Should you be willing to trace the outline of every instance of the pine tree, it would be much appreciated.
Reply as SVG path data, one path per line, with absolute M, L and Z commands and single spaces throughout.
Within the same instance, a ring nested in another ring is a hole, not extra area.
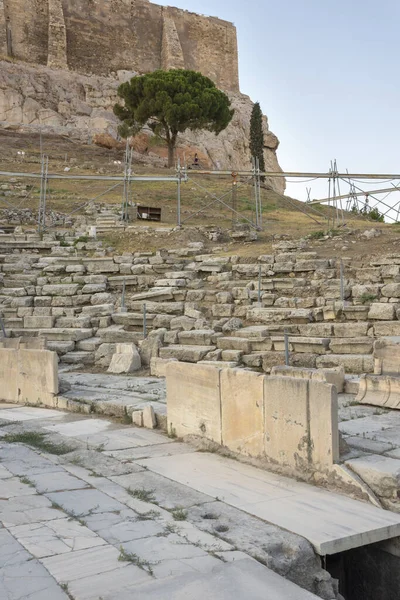
M 258 158 L 259 162 L 260 170 L 265 171 L 264 149 L 263 118 L 261 108 L 259 102 L 254 104 L 252 112 L 250 124 L 250 149 L 252 157 Z

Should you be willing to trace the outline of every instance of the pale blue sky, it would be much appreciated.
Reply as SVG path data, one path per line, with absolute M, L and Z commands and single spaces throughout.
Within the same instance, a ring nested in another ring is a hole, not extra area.
M 400 134 L 400 84 L 399 53 L 400 2 L 395 0 L 337 0 L 331 3 L 324 0 L 279 0 L 272 2 L 260 0 L 175 0 L 167 2 L 158 0 L 160 4 L 173 5 L 203 14 L 215 16 L 234 22 L 238 31 L 241 91 L 261 103 L 263 111 L 268 117 L 271 130 L 278 135 L 281 143 L 278 155 L 281 166 L 286 170 L 305 171 L 328 171 L 331 159 L 337 158 L 339 170 L 363 172 L 400 172 L 398 145 Z M 288 190 L 293 196 L 305 198 L 305 185 L 289 185 Z M 312 196 L 327 195 L 327 186 L 312 183 Z

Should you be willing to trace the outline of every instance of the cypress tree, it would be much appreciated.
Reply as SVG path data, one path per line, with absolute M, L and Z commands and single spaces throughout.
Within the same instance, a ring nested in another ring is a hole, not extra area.
M 264 143 L 263 124 L 262 120 L 263 116 L 259 102 L 256 102 L 253 107 L 250 124 L 250 149 L 252 157 L 258 158 L 259 162 L 260 170 L 265 172 L 264 147 Z

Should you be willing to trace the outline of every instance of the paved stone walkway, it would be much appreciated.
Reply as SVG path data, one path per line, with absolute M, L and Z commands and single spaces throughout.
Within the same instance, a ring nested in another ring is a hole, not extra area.
M 189 446 L 172 440 L 160 433 L 118 424 L 108 420 L 50 410 L 0 404 L 0 599 L 5 600 L 65 600 L 198 599 L 206 597 L 220 599 L 306 600 L 317 597 L 311 591 L 328 600 L 338 598 L 335 583 L 322 568 L 310 544 L 301 537 L 264 522 L 208 495 L 164 477 L 141 465 L 142 460 L 178 456 L 200 456 Z M 290 582 L 288 578 L 300 584 L 302 588 Z
M 212 598 L 266 598 L 304 600 L 315 596 L 290 582 L 286 578 L 327 600 L 339 598 L 333 580 L 321 567 L 311 545 L 321 554 L 336 552 L 400 535 L 400 515 L 386 511 L 210 453 L 199 452 L 189 445 L 172 440 L 162 433 L 134 427 L 94 415 L 89 416 L 46 409 L 0 404 L 0 599 L 9 600 L 103 600 L 203 598 L 205 594 Z M 347 439 L 362 432 L 382 435 L 394 431 L 400 438 L 397 413 L 356 406 L 343 396 L 341 400 L 341 427 Z M 106 391 L 114 388 L 116 403 L 118 391 L 134 384 L 138 394 L 159 395 L 159 389 L 152 380 L 126 381 L 110 388 L 109 377 L 99 381 L 99 393 L 107 400 Z M 363 436 L 364 444 L 376 441 Z

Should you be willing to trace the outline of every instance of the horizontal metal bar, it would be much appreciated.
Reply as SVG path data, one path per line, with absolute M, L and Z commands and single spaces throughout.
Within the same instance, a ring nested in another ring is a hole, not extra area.
M 387 193 L 396 192 L 400 191 L 400 189 L 396 187 L 387 188 L 376 190 L 366 191 L 354 193 L 350 193 L 332 198 L 326 198 L 319 200 L 316 199 L 306 204 L 310 205 L 330 202 L 335 202 L 339 200 L 346 199 L 354 197 L 370 196 L 374 194 Z
M 329 172 L 325 173 L 293 172 L 280 172 L 272 171 L 270 172 L 266 171 L 264 172 L 260 172 L 259 176 L 271 177 L 304 178 L 327 179 L 332 178 L 333 174 Z M 372 179 L 400 179 L 400 174 L 373 174 L 351 173 L 336 173 L 333 175 L 337 178 Z M 223 175 L 250 176 L 255 175 L 253 171 L 215 171 L 197 170 L 190 170 L 190 176 L 195 175 Z
M 47 179 L 72 180 L 102 181 L 119 181 L 123 182 L 127 179 L 126 176 L 105 176 L 97 175 L 93 176 L 85 175 L 72 175 L 52 174 L 48 174 Z M 162 177 L 130 176 L 129 181 L 135 181 L 168 182 L 176 183 L 185 179 L 182 177 Z M 0 171 L 0 176 L 11 177 L 22 177 L 39 179 L 43 176 L 39 173 L 24 173 Z

